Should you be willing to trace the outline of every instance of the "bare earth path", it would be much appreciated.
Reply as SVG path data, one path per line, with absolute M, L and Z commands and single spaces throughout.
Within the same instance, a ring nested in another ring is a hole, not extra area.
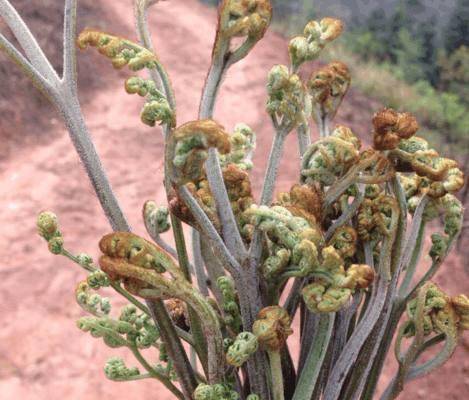
M 126 353 L 106 348 L 102 343 L 79 331 L 73 322 L 83 314 L 74 301 L 73 290 L 76 283 L 85 276 L 76 266 L 47 252 L 46 246 L 35 233 L 35 217 L 41 209 L 54 210 L 59 216 L 67 247 L 76 252 L 84 251 L 96 256 L 98 240 L 109 228 L 61 122 L 53 125 L 52 140 L 39 140 L 39 144 L 19 149 L 7 160 L 0 160 L 0 218 L 1 224 L 0 261 L 0 398 L 6 400 L 71 399 L 94 400 L 153 399 L 164 400 L 172 398 L 154 381 L 120 384 L 107 381 L 102 371 L 105 360 L 110 356 Z M 115 72 L 94 50 L 78 55 L 95 59 L 96 69 L 79 73 L 111 75 L 110 84 L 83 105 L 88 124 L 118 197 L 136 233 L 145 235 L 140 216 L 141 205 L 149 198 L 165 203 L 162 182 L 162 139 L 159 129 L 150 129 L 139 123 L 140 99 L 125 94 L 122 87 L 126 72 Z M 154 7 L 150 18 L 159 55 L 170 71 L 177 96 L 179 123 L 196 118 L 198 100 L 208 66 L 214 31 L 215 12 L 194 0 L 173 0 Z M 272 137 L 270 123 L 263 110 L 265 77 L 271 66 L 286 59 L 286 41 L 271 32 L 249 57 L 233 68 L 222 91 L 215 117 L 229 129 L 241 121 L 251 125 L 259 135 L 254 180 L 258 191 Z M 467 398 L 468 384 L 467 338 L 464 346 L 460 348 L 452 361 L 439 372 L 409 386 L 410 390 L 402 399 L 424 398 L 430 400 Z M 366 136 L 372 109 L 379 106 L 357 93 L 351 92 L 337 121 L 349 125 L 356 131 Z M 280 187 L 285 189 L 298 173 L 297 149 L 293 134 L 289 140 L 281 170 Z M 462 261 L 454 256 L 445 268 L 453 272 L 438 281 L 455 292 L 463 290 L 467 279 L 463 272 Z M 132 32 L 131 1 L 105 1 L 116 17 Z M 360 111 L 352 113 L 358 107 Z

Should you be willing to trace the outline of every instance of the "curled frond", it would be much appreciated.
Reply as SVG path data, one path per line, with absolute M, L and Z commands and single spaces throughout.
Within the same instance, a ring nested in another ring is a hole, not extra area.
M 378 150 L 391 150 L 396 148 L 402 139 L 408 139 L 414 135 L 419 128 L 418 122 L 412 114 L 408 113 L 399 113 L 391 109 L 387 109 L 385 108 L 374 115 L 373 120 L 374 134 L 373 132 L 374 148 Z
M 350 86 L 351 76 L 349 71 L 346 65 L 340 62 L 333 62 L 322 68 L 318 71 L 312 74 L 307 84 L 308 91 L 312 98 L 313 110 L 313 117 L 317 120 L 326 116 L 330 118 L 334 118 L 342 101 Z
M 81 307 L 84 310 L 95 316 L 101 316 L 108 315 L 111 310 L 111 305 L 108 298 L 104 298 L 96 293 L 92 293 L 90 286 L 86 281 L 81 281 L 77 286 L 75 292 L 75 297 L 77 302 Z
M 216 283 L 221 292 L 222 298 L 221 308 L 223 309 L 224 313 L 224 320 L 227 325 L 235 332 L 239 332 L 242 324 L 240 311 L 238 303 L 236 287 L 232 277 L 226 276 L 222 276 L 218 278 Z
M 37 218 L 36 224 L 38 231 L 39 235 L 45 239 L 48 243 L 48 247 L 50 252 L 55 255 L 59 255 L 63 252 L 64 240 L 58 226 L 58 220 L 57 216 L 53 213 L 49 211 L 44 211 L 39 214 Z
M 152 127 L 158 122 L 161 124 L 165 124 L 171 127 L 175 127 L 175 114 L 165 96 L 157 89 L 154 81 L 150 79 L 148 80 L 138 77 L 131 77 L 126 80 L 125 87 L 128 94 L 137 94 L 147 99 L 141 113 L 141 120 L 143 123 Z
M 125 381 L 130 380 L 135 377 L 140 375 L 140 371 L 135 367 L 128 368 L 125 364 L 124 360 L 118 357 L 114 357 L 107 360 L 104 369 L 105 374 L 107 378 L 113 381 Z
M 411 300 L 407 305 L 407 314 L 408 318 L 403 335 L 406 337 L 411 337 L 415 335 L 417 325 L 421 324 L 423 328 L 423 334 L 428 335 L 432 333 L 445 333 L 446 335 L 457 336 L 459 329 L 466 329 L 468 304 L 466 296 L 462 295 L 451 298 L 434 283 L 430 282 L 421 288 L 417 294 L 417 298 Z M 425 302 L 423 315 L 416 314 L 417 304 L 417 299 L 421 292 L 425 292 Z M 463 324 L 460 326 L 461 317 L 463 317 Z
M 315 186 L 303 185 L 296 184 L 291 188 L 289 192 L 279 194 L 276 204 L 285 208 L 291 212 L 295 216 L 305 218 L 313 226 L 320 222 L 322 218 L 323 198 L 324 196 L 321 190 Z
M 310 311 L 316 313 L 326 313 L 339 311 L 344 305 L 348 303 L 351 297 L 352 293 L 351 289 L 345 288 L 328 287 L 321 283 L 317 282 L 305 286 L 302 291 L 303 300 Z
M 233 344 L 229 347 L 226 355 L 227 363 L 236 367 L 240 367 L 257 351 L 258 347 L 258 338 L 253 334 L 249 332 L 241 332 L 236 338 Z
M 221 125 L 210 119 L 189 122 L 179 127 L 173 131 L 169 139 L 168 147 L 170 147 L 168 152 L 172 158 L 171 162 L 172 170 L 172 180 L 180 184 L 197 181 L 204 177 L 204 170 L 203 166 L 208 156 L 208 148 L 216 148 L 220 154 L 228 154 L 231 148 L 230 136 Z
M 111 60 L 114 67 L 118 69 L 122 68 L 127 65 L 131 71 L 138 71 L 144 68 L 152 69 L 156 67 L 158 61 L 156 56 L 147 49 L 129 40 L 90 28 L 87 28 L 81 32 L 77 39 L 77 44 L 80 49 L 85 49 L 89 46 L 97 48 L 99 52 Z
M 169 209 L 165 206 L 159 206 L 153 201 L 148 201 L 144 203 L 143 212 L 143 217 L 145 225 L 148 231 L 156 234 L 160 234 L 168 231 L 171 226 L 169 220 Z
M 256 144 L 256 136 L 252 129 L 245 124 L 237 124 L 234 129 L 234 132 L 230 135 L 231 151 L 225 155 L 220 155 L 220 161 L 222 166 L 226 166 L 229 164 L 235 164 L 240 168 L 244 170 L 251 170 L 253 166 L 252 157 Z
M 44 211 L 39 214 L 37 218 L 36 224 L 38 231 L 39 235 L 47 241 L 56 236 L 60 236 L 60 233 L 58 225 L 58 220 L 57 215 L 49 211 Z
M 99 245 L 100 249 L 104 255 L 112 258 L 125 260 L 129 263 L 146 269 L 150 269 L 158 273 L 162 273 L 167 271 L 175 278 L 179 278 L 183 276 L 182 272 L 170 255 L 156 245 L 134 234 L 125 232 L 117 232 L 106 235 L 100 240 Z
M 390 156 L 399 172 L 414 172 L 424 179 L 419 182 L 419 187 L 422 192 L 428 193 L 429 196 L 435 198 L 441 197 L 448 193 L 457 193 L 464 185 L 464 174 L 459 168 L 457 162 L 451 159 L 441 157 L 435 150 L 430 148 L 429 144 L 424 139 L 417 137 L 413 137 L 409 139 L 400 141 L 398 148 L 391 151 Z
M 291 326 L 291 320 L 287 311 L 278 306 L 271 306 L 265 308 L 260 311 L 253 326 L 253 332 L 257 337 L 259 344 L 270 351 L 279 351 L 284 346 L 287 339 L 293 332 Z
M 324 47 L 330 42 L 336 39 L 343 32 L 343 24 L 340 20 L 332 18 L 325 18 L 320 21 L 310 21 L 306 26 L 302 35 L 297 36 L 290 41 L 289 48 L 289 52 L 292 64 L 295 70 L 303 63 L 307 61 L 311 61 L 317 58 Z
M 266 109 L 271 116 L 275 116 L 279 120 L 281 120 L 281 124 L 287 132 L 296 126 L 306 121 L 307 115 L 310 107 L 308 104 L 309 99 L 306 95 L 306 90 L 300 78 L 297 74 L 291 74 L 286 66 L 282 65 L 276 65 L 270 71 L 268 75 L 267 89 L 268 95 L 267 105 Z
M 193 395 L 194 400 L 239 400 L 239 395 L 229 386 L 225 384 L 217 384 L 211 385 L 203 384 L 199 384 L 195 391 Z
M 116 321 L 107 317 L 82 317 L 77 322 L 77 327 L 84 332 L 88 332 L 95 338 L 102 338 L 106 345 L 112 348 L 127 347 L 131 346 L 131 342 L 123 336 L 134 330 L 132 325 L 124 321 Z
M 332 132 L 331 136 L 318 140 L 309 147 L 303 158 L 302 169 L 301 173 L 304 181 L 309 184 L 310 183 L 318 182 L 323 186 L 330 186 L 339 178 L 343 176 L 349 171 L 350 167 L 359 160 L 359 150 L 361 146 L 361 142 L 348 127 L 339 126 Z
M 103 271 L 97 270 L 91 273 L 90 273 L 88 277 L 87 278 L 87 283 L 89 287 L 95 290 L 97 290 L 103 287 L 107 287 L 110 285 L 110 281 L 108 276 Z
M 310 21 L 305 27 L 304 31 L 304 35 L 310 40 L 317 40 L 321 44 L 325 44 L 334 40 L 340 36 L 343 31 L 344 26 L 342 21 L 334 18 L 329 17 L 325 17 L 319 21 Z
M 250 50 L 264 35 L 271 21 L 272 15 L 272 8 L 269 0 L 224 0 L 220 6 L 216 41 L 214 47 L 214 57 L 219 56 L 225 46 L 229 47 L 230 40 L 235 37 L 245 37 L 246 39 L 243 45 L 232 52 L 242 51 L 245 52 Z
M 397 202 L 393 197 L 382 194 L 374 199 L 365 199 L 360 207 L 357 217 L 357 231 L 360 238 L 365 241 L 375 239 L 380 236 L 388 236 L 392 230 L 392 227 L 394 215 L 398 210 Z
M 350 226 L 345 226 L 338 228 L 328 243 L 331 245 L 338 251 L 342 258 L 352 258 L 355 254 L 356 250 L 357 240 L 358 239 L 356 230 Z

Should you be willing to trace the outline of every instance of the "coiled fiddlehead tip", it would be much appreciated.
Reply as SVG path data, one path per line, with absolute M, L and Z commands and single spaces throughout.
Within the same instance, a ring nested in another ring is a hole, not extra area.
M 199 384 L 195 391 L 193 395 L 194 400 L 239 400 L 239 395 L 234 391 L 226 384 L 217 384 L 211 385 L 203 384 Z
M 258 347 L 258 341 L 257 337 L 253 334 L 249 332 L 241 332 L 236 338 L 234 342 L 228 349 L 226 356 L 227 363 L 236 367 L 240 367 L 257 351 Z
M 372 121 L 374 129 L 373 139 L 374 141 L 374 148 L 378 150 L 391 150 L 396 148 L 402 139 L 408 139 L 414 135 L 418 131 L 419 127 L 418 122 L 412 114 L 408 113 L 399 113 L 392 109 L 385 108 L 375 114 Z
M 344 25 L 342 21 L 338 19 L 330 17 L 326 17 L 318 21 L 311 21 L 305 26 L 304 33 L 305 36 L 313 40 L 318 39 L 324 43 L 332 41 L 339 37 L 342 33 L 344 29 Z
M 109 359 L 106 363 L 104 367 L 104 371 L 107 378 L 113 381 L 124 381 L 134 377 L 140 375 L 139 369 L 135 367 L 129 368 L 126 366 L 124 360 L 118 357 L 114 357 Z
M 36 223 L 39 235 L 45 239 L 48 240 L 57 234 L 59 229 L 58 224 L 58 220 L 57 215 L 50 211 L 43 211 L 38 215 Z
M 129 40 L 116 36 L 91 28 L 85 28 L 79 35 L 76 42 L 78 47 L 83 50 L 89 46 L 97 48 L 99 52 L 111 60 L 114 68 L 119 69 L 127 65 L 131 71 L 138 71 L 144 68 L 155 68 L 158 61 L 155 55 L 147 49 Z
M 351 76 L 348 68 L 344 63 L 336 61 L 329 64 L 323 67 L 319 70 L 313 73 L 307 83 L 308 92 L 310 93 L 313 99 L 313 104 L 321 107 L 323 111 L 327 113 L 332 118 L 334 117 L 340 105 L 350 86 L 351 80 Z
M 469 330 L 469 299 L 465 294 L 461 294 L 451 298 L 451 303 L 454 308 L 460 319 L 459 324 L 459 328 L 463 330 Z
M 279 351 L 285 344 L 287 339 L 293 332 L 291 326 L 291 318 L 286 310 L 279 306 L 269 306 L 260 311 L 256 320 L 253 325 L 253 333 L 258 337 L 259 344 L 271 351 Z
M 169 220 L 169 212 L 168 207 L 164 206 L 158 206 L 156 202 L 150 200 L 145 202 L 142 213 L 145 225 L 148 231 L 160 234 L 168 231 L 171 226 Z
M 347 278 L 351 278 L 351 286 L 361 289 L 365 289 L 371 286 L 375 278 L 375 270 L 366 264 L 353 264 L 346 270 Z
M 203 166 L 208 156 L 208 148 L 216 148 L 220 154 L 225 154 L 229 153 L 231 148 L 230 135 L 225 131 L 224 127 L 213 120 L 209 119 L 203 120 L 191 121 L 181 126 L 174 130 L 169 139 L 171 148 L 172 166 L 172 179 L 175 183 L 180 184 L 197 181 L 204 177 L 204 171 Z
M 219 33 L 226 38 L 247 36 L 250 39 L 258 41 L 263 37 L 271 21 L 272 15 L 272 7 L 269 0 L 224 0 L 220 7 Z

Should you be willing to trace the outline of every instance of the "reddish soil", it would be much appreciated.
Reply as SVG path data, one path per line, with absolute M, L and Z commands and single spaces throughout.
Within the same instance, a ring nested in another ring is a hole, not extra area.
M 102 367 L 108 357 L 126 352 L 110 349 L 76 328 L 74 321 L 83 314 L 74 301 L 73 290 L 76 283 L 85 276 L 76 266 L 66 260 L 52 256 L 36 233 L 35 218 L 40 209 L 54 210 L 59 216 L 67 247 L 76 252 L 84 251 L 96 256 L 98 240 L 109 228 L 63 126 L 50 108 L 39 106 L 29 92 L 34 89 L 20 79 L 15 87 L 25 93 L 16 100 L 4 95 L 5 85 L 0 98 L 2 152 L 0 160 L 0 220 L 3 226 L 0 244 L 0 391 L 2 399 L 44 400 L 49 399 L 116 400 L 132 398 L 166 400 L 172 397 L 153 380 L 122 384 L 110 382 L 104 378 Z M 89 128 L 118 197 L 136 233 L 145 235 L 139 210 L 146 199 L 165 202 L 162 184 L 162 139 L 160 130 L 144 127 L 139 120 L 141 100 L 123 93 L 123 79 L 128 73 L 115 71 L 94 50 L 79 54 L 82 104 Z M 161 2 L 151 11 L 150 19 L 158 52 L 171 74 L 178 101 L 178 118 L 180 123 L 196 118 L 198 100 L 208 66 L 215 25 L 215 11 L 193 0 Z M 258 192 L 272 138 L 270 122 L 263 110 L 265 99 L 265 77 L 272 64 L 286 62 L 286 40 L 270 32 L 246 60 L 233 67 L 221 92 L 216 118 L 229 129 L 241 121 L 251 125 L 259 135 L 253 179 Z M 468 341 L 466 337 L 451 361 L 436 373 L 410 384 L 400 399 L 467 399 L 469 384 Z M 351 90 L 336 121 L 350 126 L 362 135 L 367 134 L 372 113 L 380 105 Z M 105 1 L 104 16 L 98 25 L 110 31 L 127 34 L 132 30 L 131 2 Z M 439 274 L 437 281 L 452 294 L 467 289 L 467 279 L 461 258 L 455 255 L 443 267 L 452 274 Z M 280 174 L 279 188 L 285 189 L 298 175 L 297 147 L 293 135 L 289 138 Z M 392 376 L 393 363 L 389 362 L 383 381 Z M 1 69 L 0 84 L 13 69 Z M 99 18 L 82 15 L 90 24 Z M 33 23 L 41 16 L 29 12 Z

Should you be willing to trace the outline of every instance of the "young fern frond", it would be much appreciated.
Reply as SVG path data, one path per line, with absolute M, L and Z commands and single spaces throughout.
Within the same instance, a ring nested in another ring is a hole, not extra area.
M 381 399 L 395 399 L 409 382 L 438 368 L 452 355 L 463 331 L 469 329 L 469 301 L 465 295 L 449 296 L 430 281 L 443 264 L 462 228 L 463 206 L 455 196 L 464 184 L 464 177 L 456 161 L 443 157 L 417 134 L 419 126 L 413 115 L 384 108 L 370 122 L 372 147 L 363 149 L 361 141 L 348 127 L 331 125 L 352 81 L 349 69 L 339 61 L 321 68 L 304 81 L 299 71 L 302 65 L 318 58 L 323 48 L 342 34 L 343 24 L 333 17 L 311 22 L 289 44 L 290 66 L 275 65 L 267 75 L 267 110 L 275 132 L 260 199 L 253 194 L 250 174 L 256 134 L 245 124 L 238 124 L 231 134 L 213 116 L 222 80 L 232 65 L 246 56 L 266 32 L 273 14 L 269 0 L 225 0 L 221 2 L 211 64 L 200 101 L 198 120 L 177 125 L 176 101 L 166 69 L 155 54 L 146 18 L 149 7 L 158 0 L 136 0 L 134 9 L 140 43 L 88 28 L 76 38 L 76 0 L 65 0 L 64 39 L 64 73 L 61 78 L 54 71 L 26 24 L 7 0 L 0 0 L 0 13 L 26 55 L 0 35 L 0 46 L 59 110 L 114 231 L 98 242 L 102 255 L 97 266 L 88 254 L 74 254 L 67 248 L 55 214 L 43 211 L 37 219 L 38 231 L 52 254 L 64 256 L 83 268 L 88 275 L 76 286 L 75 299 L 87 316 L 78 319 L 78 327 L 112 348 L 126 347 L 144 371 L 113 356 L 103 368 L 107 378 L 120 382 L 157 378 L 178 400 L 246 400 L 371 399 L 393 338 L 397 334 L 395 354 L 400 367 Z M 78 48 L 94 47 L 117 68 L 127 67 L 132 71 L 148 70 L 150 79 L 130 75 L 124 84 L 127 92 L 145 98 L 140 121 L 151 127 L 162 124 L 165 142 L 164 163 L 167 206 L 147 201 L 143 208 L 143 221 L 153 243 L 132 233 L 109 184 L 84 123 L 77 96 L 75 38 Z M 297 129 L 302 165 L 290 190 L 273 197 L 286 136 Z M 419 280 L 415 279 L 430 221 L 441 218 L 443 226 L 431 235 L 430 265 Z M 111 301 L 97 292 L 110 286 L 128 301 L 116 319 L 111 312 Z M 193 228 L 193 258 L 189 258 L 183 223 Z M 300 340 L 299 364 L 293 363 L 289 348 L 290 340 Z M 419 360 L 442 341 L 441 351 L 424 363 Z M 159 235 L 170 230 L 175 237 L 175 249 Z M 317 123 L 321 138 L 311 142 L 310 124 Z M 299 315 L 301 332 L 293 332 L 292 319 Z M 148 349 L 157 349 L 159 359 L 150 361 Z M 182 341 L 190 345 L 192 365 Z M 408 338 L 413 341 L 405 351 L 403 344 Z M 398 323 L 405 311 L 406 317 L 400 328 Z M 200 361 L 202 373 L 195 368 Z

